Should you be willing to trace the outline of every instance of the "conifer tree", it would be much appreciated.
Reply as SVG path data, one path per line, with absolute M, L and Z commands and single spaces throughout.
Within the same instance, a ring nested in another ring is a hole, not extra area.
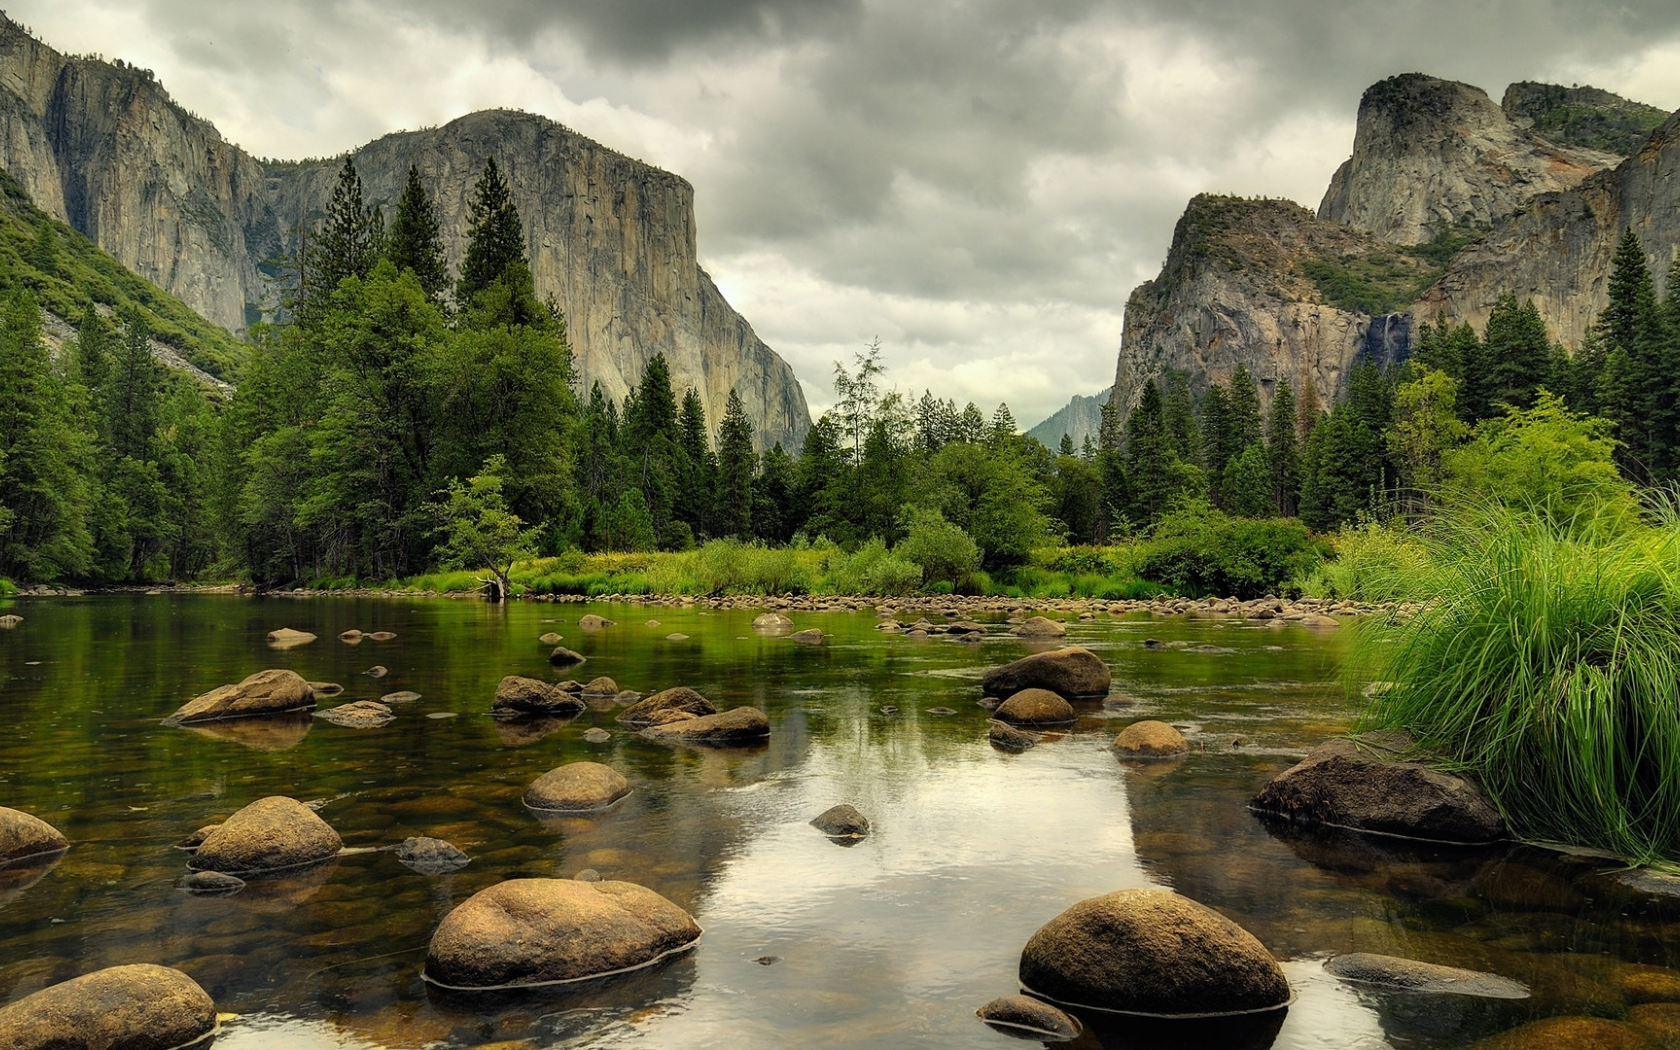
M 1674 339 L 1656 295 L 1638 236 L 1630 228 L 1620 241 L 1612 263 L 1608 301 L 1596 327 L 1610 357 L 1620 353 L 1611 382 L 1620 389 L 1621 398 L 1601 400 L 1606 415 L 1616 422 L 1623 466 L 1638 480 L 1650 482 L 1673 475 L 1680 435 L 1675 432 L 1680 419 L 1675 402 L 1680 382 L 1674 373 L 1677 354 Z
M 1211 382 L 1203 399 L 1201 427 L 1203 452 L 1201 457 L 1211 479 L 1216 482 L 1222 475 L 1225 466 L 1240 450 L 1235 443 L 1235 437 L 1231 426 L 1229 393 L 1222 384 Z
M 754 484 L 754 499 L 752 520 L 753 532 L 756 537 L 770 543 L 786 543 L 793 533 L 790 524 L 791 507 L 796 479 L 796 468 L 794 462 L 778 441 L 761 458 L 759 473 Z
M 1064 432 L 1060 440 L 1058 448 L 1060 456 L 1075 456 L 1075 447 L 1070 435 Z
M 1483 380 L 1486 385 L 1485 401 L 1491 406 L 1507 405 L 1518 408 L 1530 407 L 1539 388 L 1550 383 L 1551 349 L 1543 321 L 1532 301 L 1519 302 L 1514 295 L 1506 294 L 1497 300 L 1489 317 L 1483 340 Z
M 526 246 L 524 228 L 508 186 L 491 156 L 486 162 L 469 204 L 468 244 L 456 288 L 456 303 L 462 309 L 469 307 L 480 293 L 499 280 L 507 280 L 518 295 L 529 290 L 531 277 L 525 254 Z
M 426 295 L 434 302 L 439 302 L 448 284 L 448 274 L 436 207 L 421 183 L 417 167 L 411 164 L 403 193 L 398 203 L 386 240 L 385 253 L 400 272 L 405 269 L 414 273 Z
M 144 318 L 137 313 L 130 313 L 124 320 L 123 336 L 105 390 L 106 431 L 111 448 L 119 456 L 125 456 L 141 461 L 153 458 L 163 374 L 151 351 L 149 330 Z
M 1010 409 L 1007 404 L 1000 402 L 991 419 L 991 439 L 994 444 L 1005 444 L 1018 433 L 1018 427 Z
M 1163 395 L 1163 405 L 1166 431 L 1174 452 L 1180 459 L 1188 463 L 1202 462 L 1202 446 L 1201 433 L 1197 423 L 1194 403 L 1186 376 L 1182 372 L 1174 371 L 1168 374 Z
M 1135 523 L 1153 523 L 1167 508 L 1168 502 L 1175 489 L 1175 461 L 1165 431 L 1163 406 L 1158 386 L 1151 379 L 1143 390 L 1139 404 L 1126 421 L 1126 478 L 1129 501 L 1129 515 Z
M 1126 481 L 1123 431 L 1119 422 L 1119 407 L 1113 395 L 1101 405 L 1101 417 L 1095 454 L 1100 491 L 1097 527 L 1098 542 L 1113 538 L 1113 530 L 1117 524 L 1125 520 L 1130 510 Z
M 710 534 L 712 513 L 716 499 L 717 463 L 708 441 L 705 409 L 697 390 L 690 386 L 685 392 L 677 423 L 678 445 L 678 492 L 675 513 L 678 518 L 688 523 L 695 534 Z
M 753 483 L 756 458 L 752 447 L 753 431 L 738 391 L 731 389 L 719 434 L 717 519 L 722 533 L 742 539 L 750 539 L 752 534 Z
M 1252 518 L 1266 518 L 1276 514 L 1276 501 L 1272 479 L 1267 463 L 1266 450 L 1258 443 L 1253 443 L 1228 463 L 1220 484 L 1226 511 L 1234 516 Z
M 1271 406 L 1267 429 L 1267 462 L 1271 479 L 1275 513 L 1286 517 L 1295 515 L 1299 496 L 1300 476 L 1300 452 L 1297 437 L 1297 405 L 1292 386 L 1287 378 L 1280 378 Z
M 1232 456 L 1239 455 L 1249 447 L 1262 442 L 1264 429 L 1257 387 L 1246 365 L 1239 363 L 1233 374 L 1228 393 L 1229 401 L 1229 439 Z
M 376 212 L 366 206 L 362 181 L 351 158 L 346 156 L 333 191 L 321 228 L 309 245 L 306 253 L 302 309 L 305 314 L 324 306 L 343 279 L 352 276 L 364 279 L 371 271 L 379 253 L 382 222 Z

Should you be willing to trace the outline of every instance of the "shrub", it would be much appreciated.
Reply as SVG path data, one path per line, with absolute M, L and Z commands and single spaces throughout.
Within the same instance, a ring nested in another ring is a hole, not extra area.
M 1347 599 L 1363 601 L 1394 601 L 1423 597 L 1428 591 L 1428 574 L 1434 569 L 1427 547 L 1416 538 L 1401 531 L 1400 527 L 1367 521 L 1345 528 L 1330 541 L 1334 556 L 1291 582 L 1288 587 L 1310 597 Z
M 895 547 L 894 553 L 921 568 L 921 580 L 927 583 L 937 581 L 956 582 L 979 568 L 982 553 L 973 538 L 961 528 L 948 522 L 938 509 L 909 508 L 902 518 L 907 537 Z
M 837 548 L 829 550 L 825 555 L 827 580 L 831 588 L 838 593 L 856 594 L 901 595 L 915 591 L 921 581 L 922 569 L 908 560 L 888 551 L 884 541 L 874 538 L 860 546 L 856 552 L 849 555 Z
M 1323 547 L 1300 522 L 1292 519 L 1259 520 L 1232 518 L 1204 504 L 1192 504 L 1175 511 L 1158 521 L 1148 541 L 1138 544 L 1133 564 L 1138 576 L 1190 596 L 1220 595 L 1249 599 L 1282 590 L 1287 582 L 1308 572 L 1324 557 Z

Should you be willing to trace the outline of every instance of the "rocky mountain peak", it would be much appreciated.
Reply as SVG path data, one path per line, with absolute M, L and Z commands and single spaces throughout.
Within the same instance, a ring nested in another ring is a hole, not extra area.
M 1524 122 L 1537 134 L 1561 145 L 1595 149 L 1625 157 L 1637 152 L 1669 115 L 1666 111 L 1590 86 L 1564 86 L 1526 81 L 1509 84 L 1500 106 L 1513 121 Z

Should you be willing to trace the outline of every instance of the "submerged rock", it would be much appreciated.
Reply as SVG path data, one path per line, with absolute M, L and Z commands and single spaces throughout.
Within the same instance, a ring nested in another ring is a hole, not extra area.
M 1135 889 L 1116 892 L 1078 902 L 1035 932 L 1022 952 L 1018 976 L 1025 991 L 1060 1005 L 1103 1011 L 1165 1017 L 1184 1017 L 1258 1012 L 1286 1006 L 1292 991 L 1280 967 L 1261 943 L 1241 927 L 1203 905 L 1166 890 Z
M 0 629 L 12 629 L 20 625 L 23 621 L 23 616 L 15 614 L 0 615 Z
M 585 741 L 594 744 L 600 744 L 609 742 L 612 735 L 609 731 L 598 727 L 592 727 L 584 732 L 583 737 Z
M 789 640 L 797 643 L 813 645 L 822 643 L 825 636 L 820 629 L 808 628 L 788 635 Z
M 315 713 L 315 717 L 321 718 L 334 724 L 351 728 L 377 728 L 388 724 L 395 719 L 395 715 L 389 707 L 382 703 L 371 701 L 358 701 Z
M 583 701 L 571 693 L 551 684 L 535 679 L 510 675 L 504 677 L 498 684 L 491 711 L 492 715 L 509 716 L 528 714 L 541 714 L 568 717 L 580 713 L 585 707 Z
M 987 671 L 982 680 L 984 692 L 995 696 L 1009 696 L 1024 689 L 1039 688 L 1055 692 L 1068 699 L 1107 696 L 1112 678 L 1108 666 L 1093 653 L 1081 647 L 1070 646 L 1047 652 L 1037 653 Z
M 337 639 L 348 644 L 359 644 L 364 638 L 363 632 L 358 629 L 349 629 L 339 634 Z
M 1475 1043 L 1470 1050 L 1648 1050 L 1652 1046 L 1641 1030 L 1630 1025 L 1595 1017 L 1552 1017 L 1526 1024 Z
M 578 619 L 578 626 L 582 629 L 588 631 L 598 630 L 615 625 L 615 621 L 610 620 L 595 614 L 586 614 Z
M 375 679 L 383 678 L 389 673 L 388 668 L 382 665 L 374 665 L 362 673 L 368 676 Z
M 752 622 L 752 628 L 759 630 L 770 631 L 791 630 L 794 625 L 792 620 L 784 614 L 777 612 L 769 612 L 757 616 Z
M 1022 752 L 1034 746 L 1040 739 L 1040 735 L 1019 729 L 1004 721 L 992 720 L 990 723 L 989 740 L 992 746 L 1006 751 Z
M 631 793 L 631 788 L 625 777 L 610 767 L 594 762 L 583 761 L 568 763 L 550 770 L 531 784 L 523 796 L 524 804 L 531 809 L 546 811 L 587 812 L 605 809 Z
M 619 714 L 616 719 L 617 723 L 634 728 L 643 728 L 656 724 L 662 713 L 677 711 L 699 716 L 715 714 L 717 710 L 712 702 L 694 690 L 681 685 L 654 693 L 634 703 Z
M 1404 991 L 1461 995 L 1498 999 L 1524 999 L 1529 997 L 1529 988 L 1522 983 L 1493 974 L 1372 953 L 1350 953 L 1334 957 L 1324 964 L 1325 971 L 1343 980 Z
M 463 990 L 489 990 L 574 982 L 648 966 L 693 946 L 702 932 L 687 912 L 653 891 L 631 883 L 612 881 L 587 882 L 570 879 L 516 879 L 497 884 L 472 896 L 445 917 L 429 942 L 424 978 L 442 987 Z
M 1178 757 L 1188 752 L 1188 743 L 1179 731 L 1167 723 L 1151 720 L 1132 723 L 1118 734 L 1111 746 L 1124 757 L 1148 759 Z
M 397 859 L 407 867 L 423 874 L 445 874 L 470 864 L 470 858 L 462 851 L 449 842 L 439 839 L 424 836 L 406 838 L 395 850 Z
M 562 639 L 561 635 L 552 631 L 543 634 L 539 638 L 539 642 L 546 645 L 553 646 L 557 645 Z
M 1016 725 L 1036 726 L 1063 725 L 1073 722 L 1076 716 L 1072 706 L 1061 695 L 1045 689 L 1029 688 L 1015 693 L 996 708 L 995 715 L 997 719 Z
M 235 876 L 215 871 L 201 871 L 190 873 L 178 881 L 177 887 L 196 896 L 225 896 L 237 893 L 245 888 L 247 882 Z
M 292 629 L 288 627 L 269 632 L 266 637 L 270 646 L 279 649 L 285 649 L 308 644 L 316 640 L 317 636 L 311 633 Z
M 309 682 L 293 671 L 282 669 L 268 669 L 253 674 L 234 685 L 224 685 L 194 698 L 178 709 L 165 721 L 177 724 L 188 724 L 204 721 L 280 714 L 308 710 L 316 706 L 316 695 Z
M 146 963 L 103 969 L 54 985 L 0 1009 L 0 1045 L 12 1050 L 170 1050 L 203 1039 L 217 1028 L 217 1013 L 211 997 L 184 972 Z
M 507 715 L 493 717 L 495 731 L 502 744 L 512 747 L 530 746 L 570 724 L 570 718 L 545 715 Z
M 584 695 L 599 696 L 613 696 L 620 692 L 619 686 L 613 678 L 605 676 L 599 676 L 584 684 L 581 691 Z
M 388 704 L 410 703 L 421 699 L 422 693 L 404 690 L 385 694 L 379 698 L 381 703 Z
M 1482 844 L 1506 838 L 1505 822 L 1481 790 L 1469 781 L 1414 762 L 1390 761 L 1351 740 L 1341 739 L 1319 746 L 1298 764 L 1277 775 L 1251 802 L 1255 809 L 1301 823 L 1318 823 L 1365 832 L 1443 842 Z
M 1065 1042 L 1077 1038 L 1082 1030 L 1077 1021 L 1060 1010 L 1038 999 L 1018 994 L 995 999 L 980 1008 L 976 1013 L 985 1023 L 1012 1035 L 1030 1036 L 1049 1042 Z
M 562 646 L 555 646 L 549 657 L 549 662 L 553 665 L 558 667 L 578 665 L 586 661 L 585 657 L 581 654 Z
M 393 640 L 397 637 L 395 633 L 387 630 L 381 630 L 366 634 L 365 638 L 381 642 Z
M 319 681 L 310 681 L 308 684 L 317 699 L 337 696 L 344 691 L 342 685 L 338 683 Z
M 1067 634 L 1066 628 L 1062 623 L 1040 616 L 1033 616 L 1010 630 L 1011 634 L 1022 637 L 1061 637 Z
M 871 829 L 871 822 L 850 804 L 840 804 L 829 809 L 809 822 L 814 827 L 831 837 L 837 838 L 860 839 L 868 835 Z
M 58 829 L 31 814 L 15 809 L 0 807 L 0 867 L 43 857 L 66 850 L 71 843 Z
M 283 796 L 270 796 L 251 803 L 234 814 L 208 834 L 187 863 L 194 870 L 208 870 L 239 875 L 256 874 L 319 862 L 335 856 L 342 848 L 342 841 L 337 833 L 311 809 L 296 800 Z
M 202 827 L 175 843 L 175 848 L 187 851 L 195 851 L 211 833 L 217 828 L 220 824 L 210 824 Z
M 643 730 L 643 735 L 654 740 L 719 747 L 751 745 L 763 742 L 769 736 L 769 723 L 765 714 L 754 707 L 738 707 L 725 712 L 684 719 L 664 724 L 651 726 Z

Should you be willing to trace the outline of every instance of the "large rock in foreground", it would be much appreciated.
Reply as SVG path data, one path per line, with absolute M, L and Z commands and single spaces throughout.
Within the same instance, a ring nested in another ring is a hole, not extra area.
M 687 912 L 653 891 L 631 883 L 612 881 L 588 882 L 558 879 L 515 879 L 481 890 L 447 915 L 434 934 L 427 953 L 424 977 L 440 987 L 465 990 L 491 990 L 580 981 L 650 965 L 693 946 L 702 932 Z
M 514 717 L 531 714 L 541 714 L 562 717 L 571 717 L 581 712 L 586 705 L 578 696 L 557 686 L 535 679 L 510 675 L 504 677 L 498 684 L 491 712 L 493 716 Z
M 623 725 L 634 728 L 644 728 L 665 721 L 665 716 L 673 712 L 689 714 L 698 717 L 714 714 L 718 711 L 712 702 L 694 690 L 686 687 L 679 686 L 657 692 L 633 704 L 618 715 L 616 721 Z
M 1008 697 L 1030 687 L 1049 690 L 1069 699 L 1107 695 L 1112 680 L 1109 668 L 1101 659 L 1083 647 L 1070 646 L 1047 652 L 1033 654 L 986 672 L 982 683 L 986 695 Z
M 50 824 L 30 814 L 14 809 L 0 807 L 0 867 L 61 852 L 68 848 L 69 840 Z
M 1321 824 L 1364 832 L 1431 841 L 1470 844 L 1490 843 L 1508 836 L 1502 816 L 1478 787 L 1463 778 L 1428 768 L 1420 763 L 1391 761 L 1351 740 L 1343 739 L 1322 744 L 1296 765 L 1279 774 L 1253 799 L 1253 808 L 1300 823 Z
M 582 761 L 565 764 L 545 773 L 530 785 L 523 797 L 524 804 L 531 809 L 543 811 L 585 812 L 605 809 L 631 793 L 631 788 L 625 777 L 615 770 L 600 763 Z
M 693 718 L 684 718 L 652 726 L 643 730 L 643 735 L 655 740 L 717 747 L 750 745 L 763 742 L 769 735 L 768 717 L 761 711 L 752 707 L 738 707 L 725 712 Z
M 172 968 L 140 963 L 101 970 L 46 988 L 0 1010 L 0 1046 L 8 1050 L 168 1050 L 198 1041 L 216 1030 L 216 1008 L 210 996 L 186 974 Z
M 342 839 L 328 824 L 302 803 L 284 796 L 270 796 L 251 803 L 234 814 L 208 834 L 187 863 L 196 870 L 210 870 L 242 876 L 312 864 L 335 856 L 342 848 Z
M 1187 898 L 1164 890 L 1135 888 L 1080 901 L 1039 929 L 1029 940 L 1021 956 L 1019 975 L 1022 986 L 1034 995 L 1062 1005 L 1101 1011 L 1169 1017 L 1253 1013 L 1287 1006 L 1292 993 L 1280 967 L 1259 941 L 1232 921 Z
M 316 706 L 316 694 L 309 682 L 293 671 L 281 669 L 267 669 L 251 675 L 234 685 L 225 685 L 196 697 L 177 710 L 167 721 L 178 724 L 185 724 L 223 719 L 283 714 L 311 709 Z

